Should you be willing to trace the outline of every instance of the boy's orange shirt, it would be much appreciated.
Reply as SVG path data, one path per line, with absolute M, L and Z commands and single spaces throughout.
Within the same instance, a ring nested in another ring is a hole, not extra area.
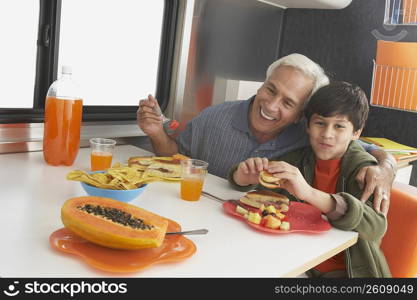
M 340 172 L 341 159 L 326 160 L 322 160 L 316 159 L 315 174 L 313 183 L 313 187 L 317 189 L 327 193 L 332 194 L 336 193 L 336 187 Z M 325 273 L 336 270 L 346 270 L 346 265 L 344 261 L 344 253 L 343 251 L 338 254 L 332 257 L 313 268 L 323 273 Z

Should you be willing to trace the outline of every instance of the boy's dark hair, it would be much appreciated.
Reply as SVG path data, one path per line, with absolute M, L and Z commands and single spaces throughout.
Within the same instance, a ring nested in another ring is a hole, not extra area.
M 338 115 L 345 115 L 353 125 L 355 131 L 363 128 L 368 117 L 369 107 L 368 100 L 365 93 L 359 86 L 345 82 L 339 81 L 334 81 L 327 85 L 322 87 L 313 94 L 306 106 L 304 113 L 308 123 L 314 113 L 324 117 L 330 117 Z

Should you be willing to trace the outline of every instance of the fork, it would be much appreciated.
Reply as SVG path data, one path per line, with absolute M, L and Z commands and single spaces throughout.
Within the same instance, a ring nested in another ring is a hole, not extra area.
M 207 234 L 208 232 L 208 230 L 206 229 L 199 229 L 197 230 L 184 231 L 178 232 L 167 232 L 166 235 L 190 235 L 203 234 Z
M 202 194 L 207 197 L 217 201 L 221 203 L 224 203 L 228 200 L 225 200 L 216 196 L 213 195 L 207 192 L 203 191 L 202 190 Z
M 219 202 L 223 204 L 224 203 L 228 202 L 229 201 L 233 203 L 234 204 L 239 205 L 239 201 L 234 199 L 230 199 L 226 200 L 216 196 L 204 191 L 202 191 L 202 195 L 203 195 L 214 200 Z

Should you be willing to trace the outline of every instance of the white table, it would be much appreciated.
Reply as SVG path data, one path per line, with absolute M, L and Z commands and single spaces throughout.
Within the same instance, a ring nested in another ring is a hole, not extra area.
M 187 236 L 195 243 L 197 250 L 193 256 L 183 261 L 176 263 L 154 265 L 147 269 L 126 275 L 104 273 L 92 268 L 76 257 L 58 252 L 50 247 L 48 239 L 50 234 L 63 226 L 60 219 L 60 209 L 65 200 L 85 194 L 78 182 L 65 180 L 65 175 L 70 171 L 76 169 L 89 170 L 89 148 L 82 148 L 79 153 L 74 165 L 70 167 L 54 167 L 44 164 L 42 152 L 34 152 L 0 155 L 0 191 L 1 216 L 0 277 L 114 277 L 124 276 L 143 277 L 289 277 L 296 276 L 355 243 L 357 239 L 357 233 L 342 231 L 335 229 L 319 234 L 303 234 L 299 233 L 274 235 L 265 234 L 254 230 L 240 221 L 224 213 L 219 202 L 203 197 L 197 202 L 189 202 L 179 199 L 179 183 L 151 183 L 142 195 L 130 203 L 177 221 L 186 230 L 206 228 L 210 231 L 207 235 Z M 209 174 L 204 189 L 209 192 L 225 199 L 238 198 L 243 193 L 232 190 L 224 179 Z M 114 161 L 126 162 L 127 157 L 150 154 L 131 145 L 117 146 Z

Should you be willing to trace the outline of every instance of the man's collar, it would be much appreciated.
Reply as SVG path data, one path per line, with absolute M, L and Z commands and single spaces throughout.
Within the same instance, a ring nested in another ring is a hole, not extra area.
M 239 104 L 238 109 L 237 109 L 232 117 L 232 125 L 234 128 L 239 130 L 250 134 L 251 133 L 249 127 L 249 110 L 253 101 L 254 101 L 255 97 L 256 96 L 252 96 L 252 97 L 245 101 L 243 101 Z

